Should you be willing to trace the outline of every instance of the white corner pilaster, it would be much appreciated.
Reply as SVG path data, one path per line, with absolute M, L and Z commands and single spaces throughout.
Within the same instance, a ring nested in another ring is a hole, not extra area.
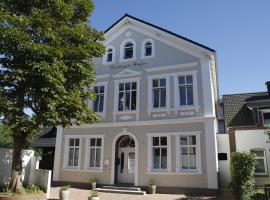
M 61 156 L 62 139 L 63 131 L 63 127 L 58 126 L 57 129 L 56 139 L 55 150 L 54 160 L 53 173 L 53 181 L 59 181 L 59 177 Z

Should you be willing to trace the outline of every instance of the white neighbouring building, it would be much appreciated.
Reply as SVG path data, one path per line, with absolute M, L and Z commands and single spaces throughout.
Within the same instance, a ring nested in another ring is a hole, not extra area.
M 97 83 L 94 88 L 97 97 L 95 102 L 89 101 L 89 105 L 102 116 L 103 120 L 95 124 L 80 127 L 74 126 L 66 129 L 58 128 L 57 132 L 53 178 L 54 181 L 87 183 L 90 176 L 94 176 L 99 184 L 110 185 L 122 183 L 131 184 L 137 186 L 146 186 L 150 179 L 154 179 L 158 187 L 195 188 L 218 189 L 217 147 L 216 138 L 217 128 L 216 107 L 218 100 L 217 75 L 215 50 L 171 32 L 126 14 L 108 29 L 105 33 L 105 39 L 106 53 L 103 58 L 95 58 Z

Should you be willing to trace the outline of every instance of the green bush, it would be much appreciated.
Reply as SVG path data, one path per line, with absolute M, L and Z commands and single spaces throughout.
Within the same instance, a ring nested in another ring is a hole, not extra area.
M 254 195 L 254 188 L 255 182 L 254 175 L 256 162 L 254 153 L 244 152 L 235 152 L 231 154 L 231 161 L 230 165 L 231 169 L 231 184 L 232 188 L 237 200 L 251 200 L 253 195 Z
M 37 194 L 44 193 L 44 192 L 43 188 L 37 185 L 31 184 L 27 184 L 29 185 L 24 186 L 25 193 L 28 194 Z

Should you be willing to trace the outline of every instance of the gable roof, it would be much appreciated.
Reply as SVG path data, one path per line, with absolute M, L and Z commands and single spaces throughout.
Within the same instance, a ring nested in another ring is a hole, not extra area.
M 182 36 L 176 33 L 172 32 L 168 30 L 155 25 L 140 19 L 130 15 L 126 13 L 125 15 L 124 15 L 118 20 L 107 29 L 103 32 L 107 33 L 108 32 L 120 22 L 125 18 L 130 18 L 134 20 L 138 21 L 152 27 L 164 32 L 165 32 L 176 37 L 186 41 L 200 47 L 204 49 L 212 52 L 215 53 L 215 50 L 207 46 L 203 45 L 188 38 Z

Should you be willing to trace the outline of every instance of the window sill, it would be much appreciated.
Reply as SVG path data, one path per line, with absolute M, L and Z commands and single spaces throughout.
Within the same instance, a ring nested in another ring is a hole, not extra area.
M 200 106 L 192 105 L 190 106 L 181 106 L 171 109 L 173 111 L 177 112 L 177 111 L 192 110 L 196 110 L 196 112 L 198 112 L 200 108 Z
M 111 62 L 103 62 L 103 65 L 112 65 L 116 63 L 113 61 Z
M 119 62 L 122 63 L 133 61 L 137 60 L 135 59 L 137 58 L 132 58 L 128 59 L 120 59 Z
M 155 112 L 167 112 L 168 115 L 170 111 L 170 109 L 165 107 L 166 108 L 153 108 L 150 110 L 148 110 L 148 113 L 149 115 Z
M 268 177 L 268 176 L 267 172 L 266 174 L 254 174 L 254 177 Z
M 96 114 L 104 118 L 105 117 L 105 113 L 103 112 L 96 112 Z
M 67 167 L 69 166 L 63 168 L 64 171 L 77 171 L 81 170 L 79 166 L 77 167 Z
M 140 112 L 136 110 L 131 110 L 133 111 L 114 111 L 113 114 L 136 114 Z
M 203 174 L 202 171 L 182 171 L 176 172 L 160 171 L 149 171 L 151 172 L 146 172 L 147 174 L 158 175 L 199 175 Z
M 64 168 L 63 171 L 78 172 L 89 172 L 98 173 L 102 173 L 103 171 L 103 169 L 92 169 L 88 168 L 90 169 L 86 169 L 72 168 Z
M 156 57 L 153 55 L 149 56 L 141 56 L 141 59 L 150 59 Z

